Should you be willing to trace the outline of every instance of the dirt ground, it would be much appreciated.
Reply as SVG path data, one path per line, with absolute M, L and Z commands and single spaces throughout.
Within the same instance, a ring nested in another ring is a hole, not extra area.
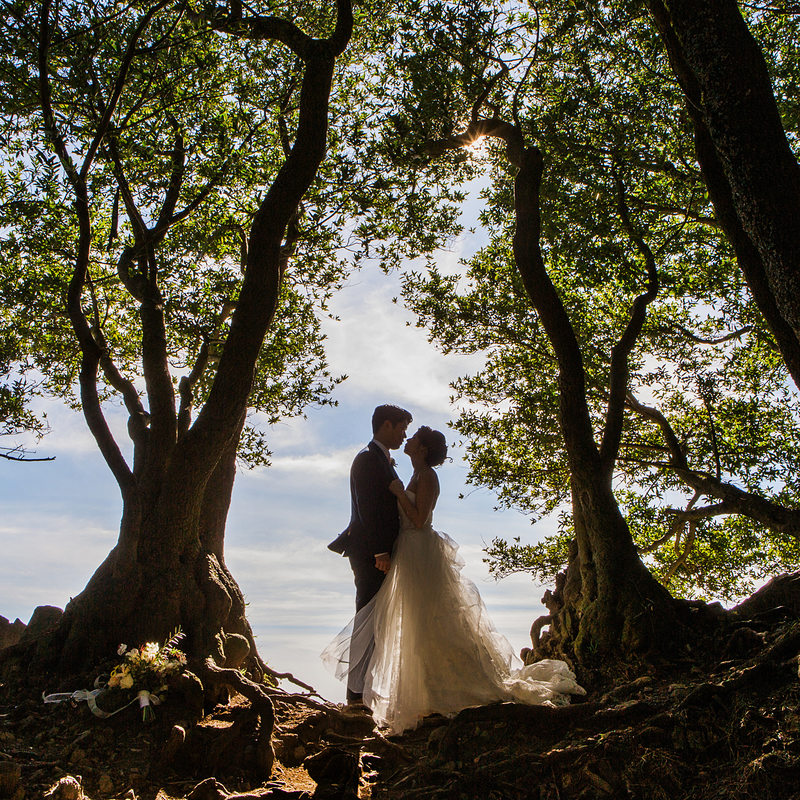
M 56 800 L 139 800 L 245 800 L 249 798 L 412 800 L 419 798 L 486 798 L 492 800 L 594 798 L 781 800 L 800 797 L 800 623 L 792 613 L 778 612 L 739 624 L 662 665 L 641 666 L 591 689 L 583 701 L 564 708 L 527 707 L 507 703 L 467 709 L 452 719 L 427 717 L 417 729 L 399 737 L 385 736 L 367 715 L 299 694 L 273 694 L 276 722 L 272 738 L 276 759 L 267 775 L 248 754 L 249 742 L 258 739 L 258 722 L 246 699 L 238 695 L 207 713 L 185 739 L 175 736 L 183 723 L 179 699 L 167 699 L 152 722 L 144 723 L 135 705 L 108 719 L 94 717 L 85 703 L 44 704 L 41 693 L 66 690 L 64 685 L 42 685 L 21 673 L 0 684 L 0 798 L 27 800 L 47 796 Z

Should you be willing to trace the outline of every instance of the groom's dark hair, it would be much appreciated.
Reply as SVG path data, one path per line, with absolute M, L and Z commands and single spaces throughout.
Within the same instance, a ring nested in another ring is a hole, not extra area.
M 377 433 L 383 424 L 387 420 L 394 426 L 400 423 L 405 422 L 410 424 L 413 418 L 411 414 L 406 410 L 395 405 L 387 404 L 376 407 L 372 416 L 372 426 L 373 434 Z

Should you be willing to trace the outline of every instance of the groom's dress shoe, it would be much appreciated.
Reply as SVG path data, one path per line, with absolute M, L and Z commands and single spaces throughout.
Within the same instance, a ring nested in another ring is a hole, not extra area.
M 353 692 L 348 689 L 347 692 L 347 705 L 359 704 L 363 704 L 363 699 L 362 694 Z
M 348 703 L 345 707 L 345 711 L 348 713 L 357 713 L 361 714 L 372 715 L 372 711 L 369 706 L 368 706 L 362 702 L 358 702 L 354 703 Z

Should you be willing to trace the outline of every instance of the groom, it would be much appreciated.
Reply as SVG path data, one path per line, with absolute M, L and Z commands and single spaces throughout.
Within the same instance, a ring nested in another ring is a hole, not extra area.
M 327 547 L 348 557 L 353 572 L 356 589 L 356 611 L 364 607 L 378 591 L 390 566 L 391 552 L 399 531 L 399 515 L 396 498 L 389 490 L 389 484 L 397 478 L 389 451 L 401 447 L 406 437 L 406 430 L 413 418 L 408 411 L 393 405 L 381 405 L 376 408 L 372 417 L 373 440 L 355 456 L 350 472 L 351 516 L 348 528 Z M 359 703 L 370 652 L 359 664 L 350 666 L 347 694 L 348 704 Z

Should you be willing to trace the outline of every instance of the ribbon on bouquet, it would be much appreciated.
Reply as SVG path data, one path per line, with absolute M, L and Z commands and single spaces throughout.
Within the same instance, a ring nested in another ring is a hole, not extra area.
M 142 690 L 128 703 L 114 711 L 108 712 L 102 709 L 97 705 L 96 698 L 107 690 L 105 686 L 91 690 L 80 689 L 72 692 L 60 693 L 42 694 L 43 703 L 79 702 L 86 701 L 91 712 L 96 716 L 103 719 L 112 717 L 137 702 L 143 712 L 143 719 L 152 718 L 152 710 L 150 706 L 157 706 L 161 702 L 158 696 L 146 690 Z

